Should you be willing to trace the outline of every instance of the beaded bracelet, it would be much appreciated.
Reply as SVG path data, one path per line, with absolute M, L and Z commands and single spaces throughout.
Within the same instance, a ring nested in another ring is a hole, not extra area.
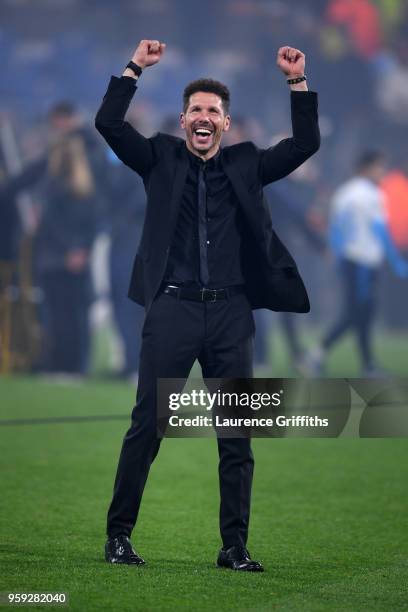
M 306 75 L 301 76 L 303 77 L 299 77 L 291 79 L 287 79 L 287 84 L 292 85 L 292 84 L 296 84 L 306 80 Z

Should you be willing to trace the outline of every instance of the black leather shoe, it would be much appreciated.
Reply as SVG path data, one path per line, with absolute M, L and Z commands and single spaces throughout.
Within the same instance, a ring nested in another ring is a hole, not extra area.
M 256 561 L 251 560 L 249 551 L 242 546 L 233 546 L 226 549 L 222 548 L 219 553 L 217 561 L 217 567 L 223 567 L 239 571 L 262 572 L 264 571 L 262 564 Z
M 132 547 L 130 540 L 126 535 L 121 535 L 114 538 L 109 538 L 105 545 L 105 558 L 107 562 L 118 564 L 128 564 L 141 565 L 145 563 L 145 562 Z

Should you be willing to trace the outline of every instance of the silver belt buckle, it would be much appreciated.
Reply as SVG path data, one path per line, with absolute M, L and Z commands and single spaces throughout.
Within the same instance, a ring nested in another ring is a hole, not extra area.
M 176 289 L 177 291 L 177 297 L 179 297 L 179 286 L 177 286 L 169 284 L 165 287 L 164 292 L 165 293 L 169 295 L 172 295 L 172 289 Z
M 201 291 L 201 301 L 205 301 L 204 300 L 204 296 L 205 292 L 213 293 L 212 294 L 213 299 L 209 300 L 205 300 L 206 301 L 212 302 L 216 302 L 217 300 L 217 291 L 216 289 L 212 289 L 202 288 Z

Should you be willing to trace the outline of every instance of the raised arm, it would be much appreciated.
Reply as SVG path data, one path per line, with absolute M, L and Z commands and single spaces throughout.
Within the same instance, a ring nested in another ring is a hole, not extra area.
M 262 151 L 261 156 L 260 168 L 263 186 L 288 175 L 319 149 L 320 143 L 320 135 L 318 123 L 318 108 L 317 93 L 309 91 L 305 80 L 299 80 L 304 77 L 305 63 L 305 56 L 300 50 L 286 46 L 279 48 L 277 56 L 277 64 L 287 78 L 291 91 L 291 103 L 292 137 L 282 140 L 276 145 Z M 289 83 L 292 79 L 299 82 Z
M 143 177 L 148 174 L 154 162 L 154 154 L 151 140 L 146 138 L 131 126 L 124 118 L 136 89 L 136 84 L 139 76 L 129 68 L 125 68 L 121 78 L 112 76 L 106 93 L 95 119 L 95 126 L 119 159 Z M 139 66 L 142 70 L 159 62 L 164 52 L 166 45 L 154 40 L 141 40 L 132 57 L 132 61 Z

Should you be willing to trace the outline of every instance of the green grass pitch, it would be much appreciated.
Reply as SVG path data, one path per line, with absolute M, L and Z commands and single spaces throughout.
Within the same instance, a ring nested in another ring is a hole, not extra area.
M 133 543 L 148 563 L 143 568 L 110 566 L 103 560 L 105 521 L 120 445 L 128 419 L 1 426 L 1 548 L 2 564 L 0 591 L 37 592 L 63 591 L 69 593 L 69 610 L 82 611 L 181 610 L 322 611 L 383 611 L 408 610 L 408 460 L 408 439 L 258 439 L 253 442 L 256 463 L 254 480 L 249 548 L 253 557 L 262 561 L 267 569 L 264 574 L 240 574 L 214 567 L 219 546 L 217 458 L 215 439 L 165 439 L 149 478 Z M 134 389 L 129 385 L 93 381 L 77 386 L 50 385 L 35 379 L 8 378 L 0 381 L 1 419 L 23 419 L 88 415 L 129 415 L 134 399 Z

